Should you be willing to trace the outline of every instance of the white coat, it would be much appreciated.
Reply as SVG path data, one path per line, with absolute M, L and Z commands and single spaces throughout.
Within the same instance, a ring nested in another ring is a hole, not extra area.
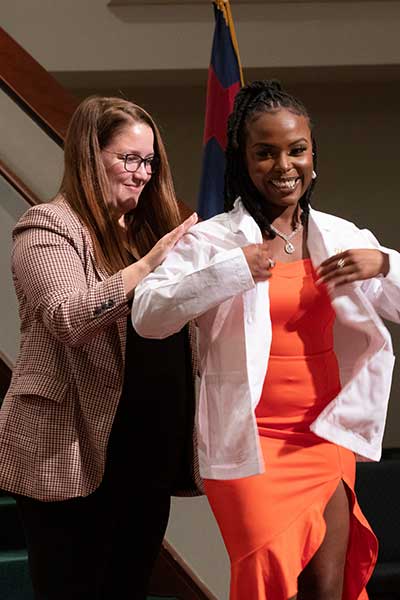
M 241 248 L 247 244 L 263 242 L 260 229 L 238 199 L 233 210 L 196 225 L 184 237 L 156 270 L 143 280 L 136 289 L 132 310 L 133 327 L 144 337 L 163 338 L 177 331 L 191 319 L 196 319 L 199 328 L 200 388 L 197 414 L 200 472 L 203 478 L 224 479 L 240 478 L 263 472 L 264 467 L 254 411 L 259 401 L 267 368 L 271 338 L 271 323 L 269 311 L 268 281 L 255 284 Z M 310 427 L 316 435 L 353 450 L 361 460 L 379 460 L 394 362 L 391 339 L 381 317 L 400 322 L 400 253 L 383 248 L 369 231 L 359 229 L 349 221 L 311 209 L 308 228 L 308 250 L 315 269 L 330 256 L 351 248 L 378 248 L 389 254 L 390 268 L 388 275 L 345 285 L 330 291 L 332 305 L 336 313 L 334 336 L 334 349 L 338 359 L 342 389 L 318 416 Z

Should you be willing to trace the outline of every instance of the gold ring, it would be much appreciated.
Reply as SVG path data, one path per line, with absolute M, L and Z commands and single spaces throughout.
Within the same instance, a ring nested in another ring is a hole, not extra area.
M 345 261 L 344 258 L 340 258 L 337 262 L 337 265 L 336 265 L 338 269 L 342 269 L 345 265 Z

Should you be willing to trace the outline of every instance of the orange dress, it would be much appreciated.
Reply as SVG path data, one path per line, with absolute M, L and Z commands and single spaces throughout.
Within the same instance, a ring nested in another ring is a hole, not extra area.
M 309 258 L 291 263 L 277 263 L 270 280 L 270 306 L 272 326 L 272 342 L 268 369 L 256 415 L 261 445 L 266 467 L 265 473 L 235 480 L 205 480 L 205 491 L 223 537 L 231 562 L 231 584 L 230 600 L 287 600 L 297 594 L 297 578 L 322 543 L 326 529 L 323 513 L 328 502 L 342 479 L 349 491 L 351 519 L 346 565 L 343 600 L 366 600 L 368 596 L 365 587 L 376 562 L 378 547 L 376 538 L 361 511 L 354 493 L 355 473 L 355 456 L 351 451 L 320 438 L 310 431 L 309 426 L 318 414 L 337 394 L 340 388 L 339 371 L 333 348 L 333 326 L 335 315 L 326 290 L 315 285 L 316 276 Z

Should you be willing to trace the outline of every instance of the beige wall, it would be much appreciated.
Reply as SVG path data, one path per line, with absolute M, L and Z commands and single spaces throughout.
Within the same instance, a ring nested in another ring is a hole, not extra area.
M 0 315 L 1 313 L 0 326 L 0 358 L 12 369 L 18 353 L 19 341 L 19 323 L 18 308 L 12 279 L 11 268 L 11 240 L 12 230 L 16 222 L 22 214 L 28 208 L 27 204 L 4 179 L 0 176 L 0 266 L 1 288 Z

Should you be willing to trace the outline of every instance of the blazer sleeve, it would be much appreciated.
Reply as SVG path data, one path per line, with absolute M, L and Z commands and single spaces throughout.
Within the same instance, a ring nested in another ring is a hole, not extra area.
M 368 241 L 368 245 L 376 248 L 388 254 L 390 267 L 386 277 L 379 277 L 367 280 L 362 283 L 362 288 L 368 299 L 369 299 L 380 316 L 386 319 L 399 323 L 400 321 L 400 255 L 398 251 L 381 246 L 373 234 L 368 230 L 362 230 L 361 233 Z
M 147 276 L 136 288 L 132 308 L 132 322 L 135 329 L 141 336 L 151 338 L 164 338 L 180 330 L 186 323 L 234 296 L 253 288 L 255 284 L 241 247 L 227 247 L 221 230 L 220 235 L 212 235 L 208 232 L 204 223 L 194 227 L 183 237 L 158 268 Z
M 28 309 L 32 311 L 35 319 L 39 321 L 60 341 L 69 346 L 78 346 L 85 343 L 102 329 L 115 322 L 119 317 L 129 314 L 129 308 L 124 291 L 121 272 L 89 287 L 85 270 L 85 258 L 82 246 L 77 240 L 82 239 L 81 232 L 70 232 L 60 217 L 47 204 L 29 209 L 16 226 L 13 233 L 12 267 L 16 288 L 25 296 Z

